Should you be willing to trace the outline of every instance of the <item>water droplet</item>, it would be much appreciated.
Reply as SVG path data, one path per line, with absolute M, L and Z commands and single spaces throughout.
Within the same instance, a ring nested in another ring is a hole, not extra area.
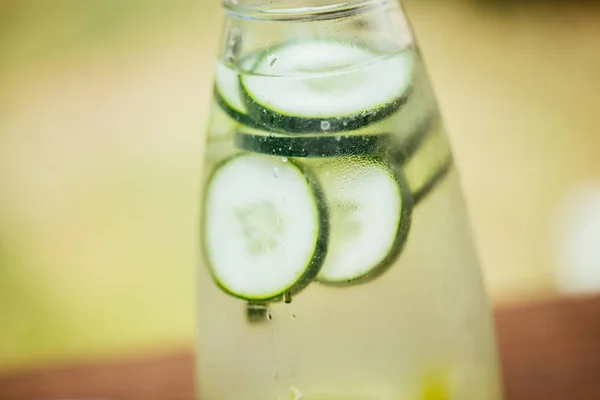
M 277 61 L 277 57 L 274 55 L 270 55 L 267 60 L 270 67 L 272 67 L 276 62 Z
M 321 121 L 320 125 L 322 130 L 327 131 L 325 130 L 329 130 L 331 126 L 330 122 L 325 120 L 326 121 Z
M 290 304 L 292 301 L 291 292 L 287 291 L 286 291 L 284 295 L 284 301 L 286 304 Z
M 291 312 L 289 313 L 290 319 L 296 319 L 296 317 L 295 313 Z
M 271 138 L 275 138 L 275 134 L 274 133 L 270 133 L 269 136 Z
M 287 163 L 288 162 L 288 158 L 286 157 L 282 157 L 281 161 L 284 163 Z
M 342 140 L 341 139 L 341 136 L 336 136 L 335 140 L 338 141 Z
M 273 174 L 275 178 L 279 178 L 280 174 L 279 169 L 276 167 L 274 167 L 273 170 Z
M 345 128 L 348 124 L 348 122 L 346 121 L 345 122 L 344 120 L 343 125 Z

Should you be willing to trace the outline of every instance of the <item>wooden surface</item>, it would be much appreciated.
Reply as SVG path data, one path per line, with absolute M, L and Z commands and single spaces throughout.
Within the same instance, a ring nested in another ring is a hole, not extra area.
M 504 375 L 506 400 L 600 400 L 600 297 L 561 299 L 543 303 L 496 309 L 496 321 Z M 118 362 L 43 369 L 0 377 L 0 400 L 88 399 L 93 400 L 111 399 L 118 400 L 193 400 L 193 358 L 191 350 L 183 350 L 177 353 Z

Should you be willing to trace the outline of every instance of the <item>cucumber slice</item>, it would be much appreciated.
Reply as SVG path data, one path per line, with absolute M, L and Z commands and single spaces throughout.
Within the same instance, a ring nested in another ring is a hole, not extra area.
M 216 102 L 212 102 L 210 109 L 210 114 L 207 132 L 208 140 L 214 141 L 231 140 L 235 135 L 240 125 L 236 121 L 232 119 L 230 115 L 225 112 Z
M 373 154 L 385 148 L 389 135 L 381 134 L 359 135 L 349 135 L 345 134 L 335 135 L 290 135 L 278 134 L 236 132 L 236 146 L 248 151 L 286 157 L 333 157 L 350 155 Z
M 253 119 L 249 117 L 246 108 L 242 95 L 238 71 L 234 67 L 227 65 L 221 61 L 217 61 L 215 68 L 215 83 L 213 91 L 215 100 L 222 110 L 234 120 L 243 125 L 254 127 L 260 127 Z M 248 69 L 252 69 L 257 60 L 257 55 L 250 55 L 240 62 L 240 68 L 244 70 Z
M 203 243 L 205 256 L 214 280 L 226 293 L 250 301 L 265 301 L 279 298 L 286 292 L 295 293 L 305 287 L 317 274 L 325 257 L 328 234 L 327 210 L 320 190 L 315 181 L 303 171 L 299 165 L 291 161 L 284 162 L 272 157 L 254 154 L 241 154 L 228 159 L 215 169 L 207 185 L 204 207 Z
M 404 153 L 398 155 L 397 159 L 404 161 L 403 170 L 413 196 L 413 200 L 415 205 L 423 199 L 447 173 L 453 165 L 450 144 L 441 118 L 438 113 L 431 123 L 431 127 L 418 145 L 417 149 L 408 160 L 404 160 Z
M 342 285 L 366 282 L 378 276 L 386 270 L 398 256 L 405 242 L 410 226 L 412 203 L 410 193 L 400 171 L 393 171 L 389 166 L 372 157 L 345 157 L 320 163 L 317 170 L 329 203 L 331 234 L 326 259 L 317 277 L 319 282 L 335 285 Z
M 354 46 L 348 43 L 321 41 L 313 41 L 283 45 L 262 56 L 258 61 L 252 73 L 241 77 L 242 87 L 246 95 L 245 101 L 249 115 L 272 130 L 300 133 L 313 132 L 333 132 L 357 129 L 385 118 L 405 103 L 412 86 L 415 53 L 410 49 L 392 55 L 384 56 L 366 48 Z
M 394 146 L 402 150 L 404 159 L 410 157 L 416 146 L 431 127 L 438 113 L 437 104 L 433 90 L 422 61 L 420 57 L 415 57 L 415 65 L 413 74 L 414 80 L 412 90 L 405 104 L 396 112 L 390 117 L 390 121 L 386 124 L 389 132 L 393 132 Z
M 416 191 L 413 195 L 413 201 L 415 205 L 420 203 L 437 185 L 451 170 L 453 166 L 453 161 L 452 157 L 448 157 L 441 165 L 437 171 L 431 176 L 427 182 Z

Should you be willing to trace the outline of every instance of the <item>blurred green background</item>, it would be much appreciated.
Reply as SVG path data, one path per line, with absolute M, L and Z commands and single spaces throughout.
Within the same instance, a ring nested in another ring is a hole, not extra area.
M 200 167 L 214 59 L 220 34 L 221 14 L 219 0 L 52 0 L 1 0 L 0 5 L 0 372 L 57 362 L 65 362 L 189 346 L 194 329 L 194 287 Z M 453 142 L 484 267 L 487 286 L 495 304 L 533 300 L 559 295 L 561 286 L 556 274 L 560 257 L 561 210 L 573 190 L 600 177 L 598 117 L 600 113 L 600 10 L 592 3 L 554 2 L 490 2 L 459 0 L 406 0 L 405 4 L 430 71 Z

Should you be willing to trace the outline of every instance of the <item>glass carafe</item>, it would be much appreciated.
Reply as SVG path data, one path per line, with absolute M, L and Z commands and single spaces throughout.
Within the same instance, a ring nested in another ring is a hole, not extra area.
M 226 0 L 223 32 L 215 68 L 213 97 L 204 162 L 201 231 L 202 258 L 199 269 L 197 364 L 198 399 L 207 400 L 498 400 L 502 396 L 492 320 L 452 153 L 427 72 L 401 5 L 395 1 L 351 0 L 344 2 L 325 0 Z

